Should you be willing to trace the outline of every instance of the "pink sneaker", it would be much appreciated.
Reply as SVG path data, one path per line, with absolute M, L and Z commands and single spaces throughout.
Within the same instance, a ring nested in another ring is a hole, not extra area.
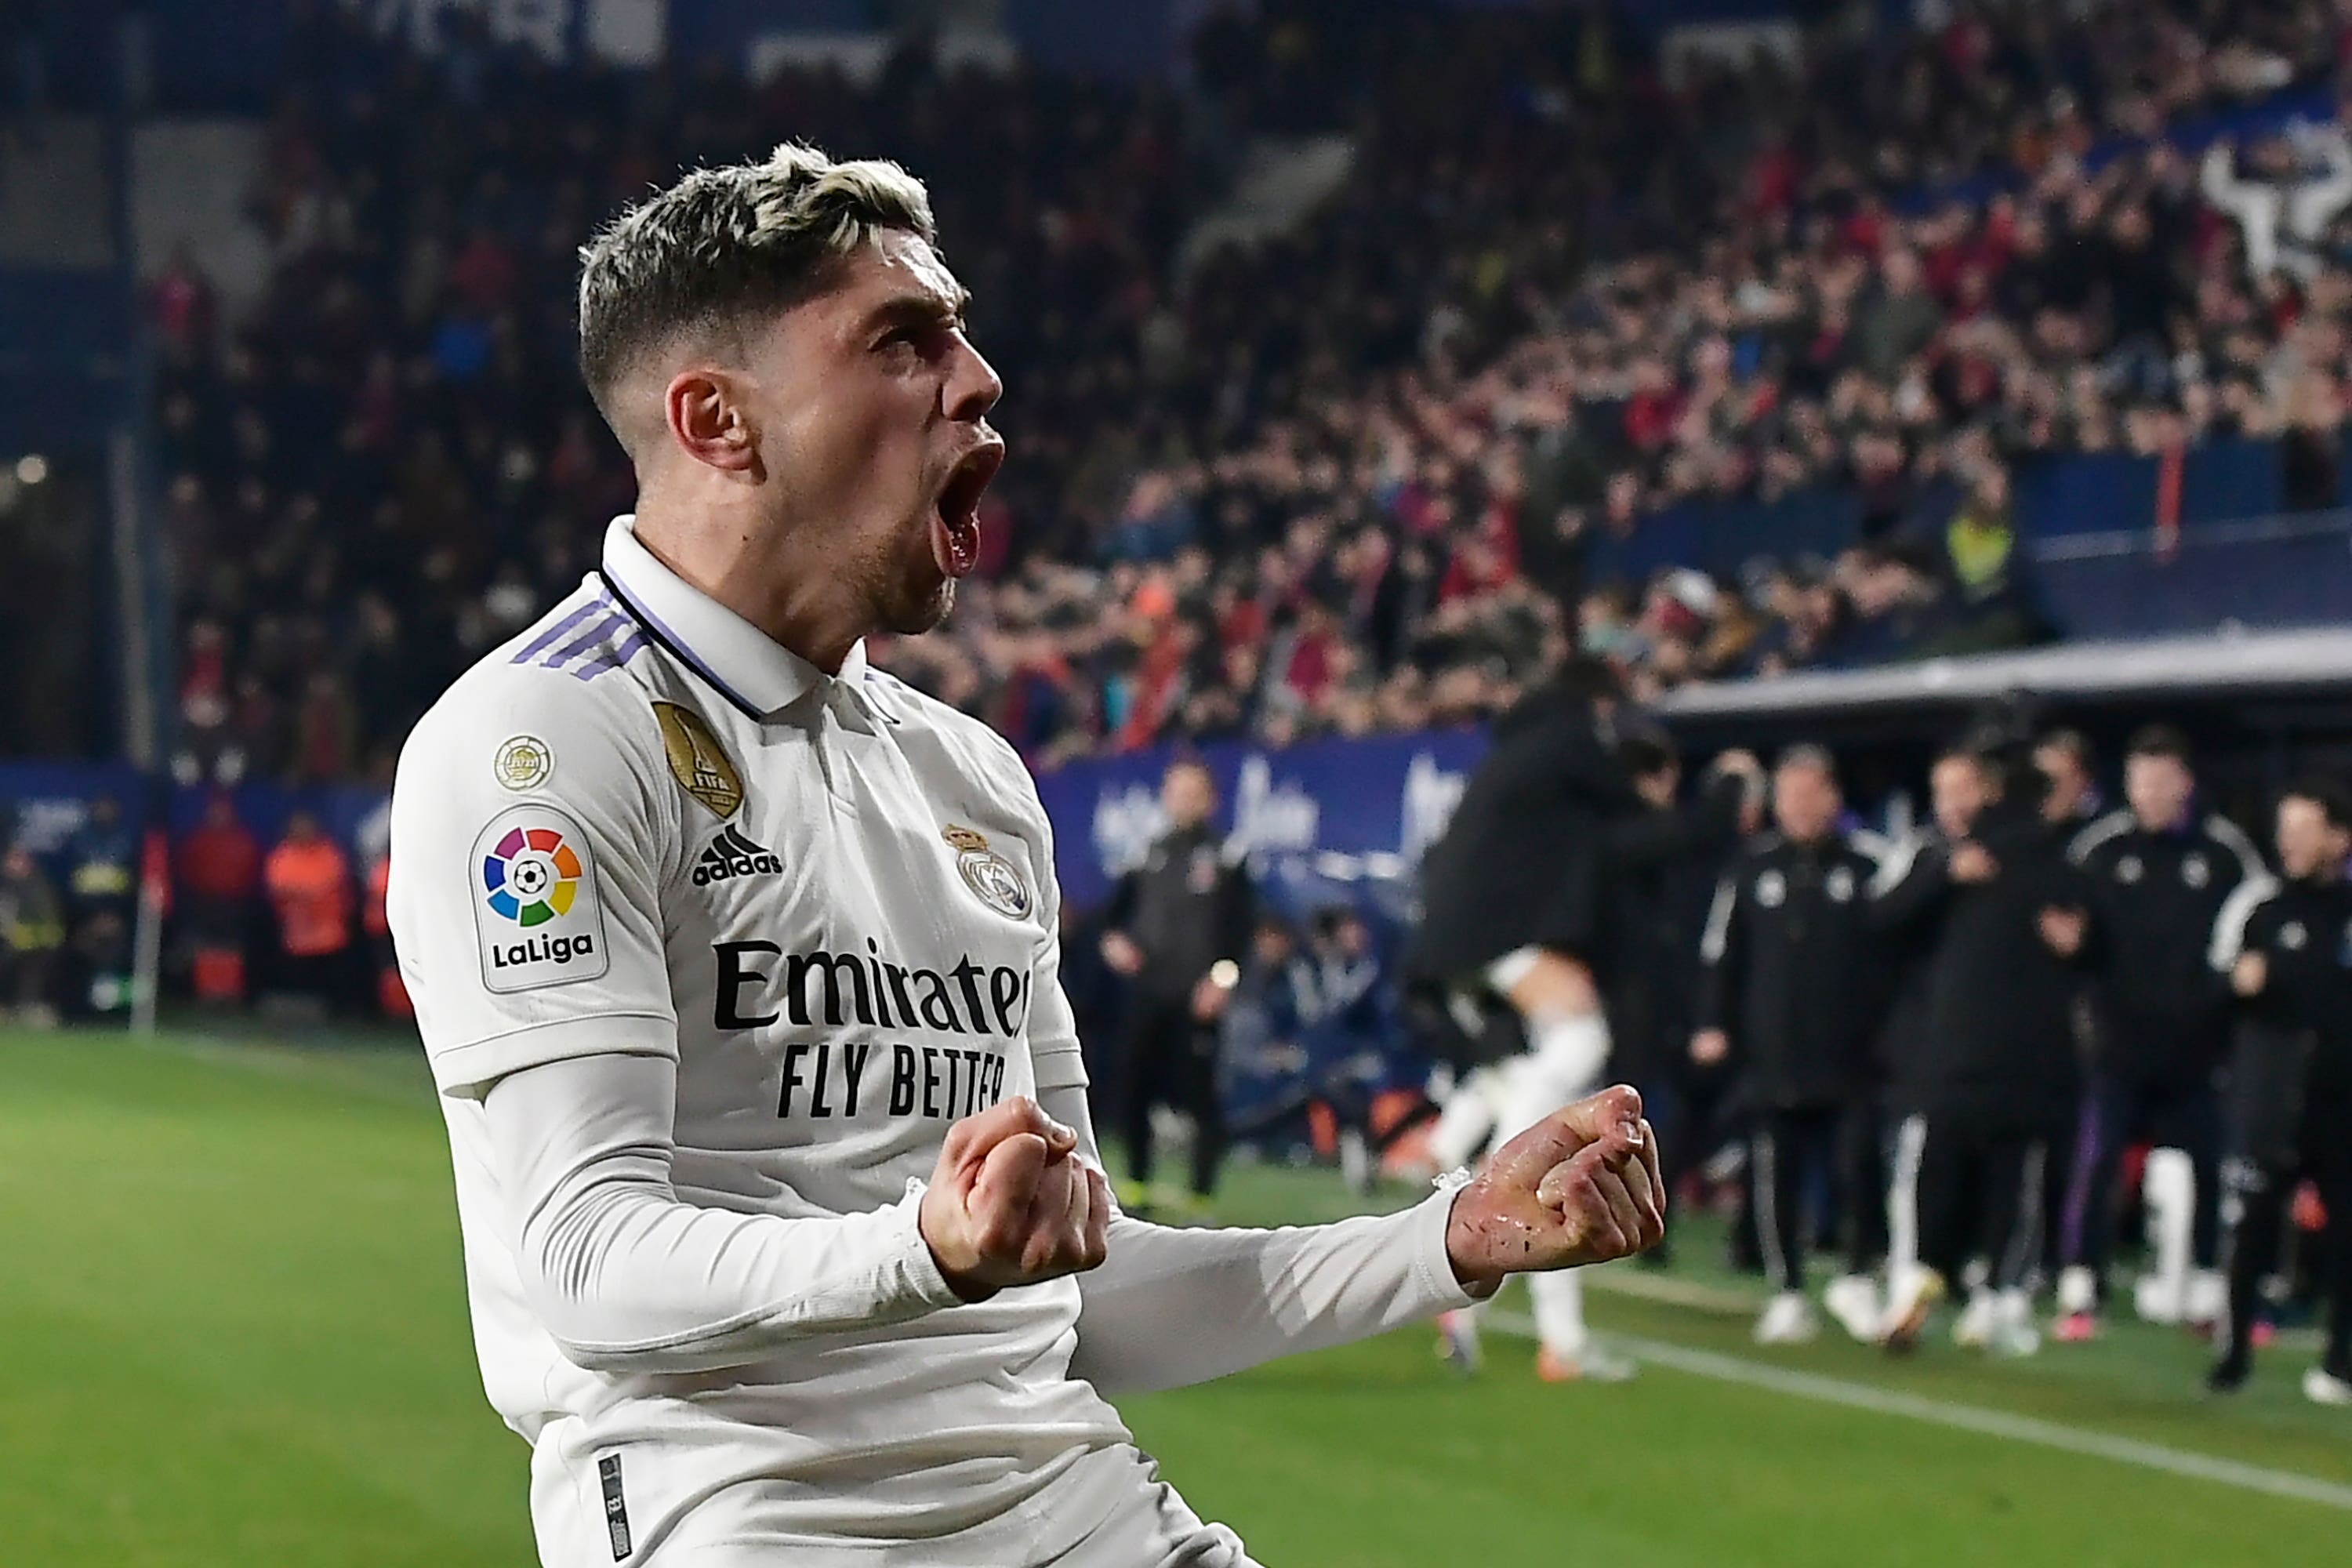
M 2099 1336 L 2098 1319 L 2088 1311 L 2062 1315 L 2053 1326 L 2052 1336 L 2055 1341 L 2064 1343 L 2080 1343 L 2091 1342 Z

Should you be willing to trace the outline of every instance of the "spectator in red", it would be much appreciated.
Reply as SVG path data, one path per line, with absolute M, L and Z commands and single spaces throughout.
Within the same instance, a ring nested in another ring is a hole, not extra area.
M 315 814 L 298 810 L 290 816 L 285 836 L 265 860 L 264 879 L 277 923 L 281 991 L 330 1009 L 343 996 L 342 978 L 352 952 L 353 904 L 351 868 L 343 853 L 322 830 Z
M 160 340 L 169 348 L 184 352 L 198 348 L 210 341 L 215 319 L 215 298 L 211 286 L 183 243 L 175 245 L 163 270 L 156 277 L 150 292 L 151 310 Z
M 193 989 L 199 1001 L 241 1002 L 247 989 L 248 934 L 251 929 L 254 899 L 260 883 L 261 854 L 257 840 L 236 816 L 232 799 L 225 791 L 209 796 L 201 825 L 180 841 L 174 859 L 174 878 Z
M 399 1018 L 414 1017 L 414 1007 L 403 980 L 390 934 L 387 908 L 390 859 L 388 854 L 379 856 L 367 868 L 362 921 L 373 977 L 376 1005 L 385 1016 Z

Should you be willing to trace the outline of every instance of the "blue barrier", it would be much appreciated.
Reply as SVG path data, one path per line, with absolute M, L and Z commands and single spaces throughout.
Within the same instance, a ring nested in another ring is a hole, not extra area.
M 1218 784 L 1218 826 L 1265 865 L 1282 861 L 1304 862 L 1298 877 L 1318 876 L 1340 882 L 1396 880 L 1441 829 L 1486 741 L 1478 731 L 1447 731 L 1310 742 L 1276 752 L 1227 742 L 1200 751 Z M 1173 747 L 1072 763 L 1039 775 L 1036 784 L 1055 832 L 1055 867 L 1066 903 L 1082 910 L 1107 899 L 1116 877 L 1137 861 L 1165 824 L 1156 798 L 1159 781 Z

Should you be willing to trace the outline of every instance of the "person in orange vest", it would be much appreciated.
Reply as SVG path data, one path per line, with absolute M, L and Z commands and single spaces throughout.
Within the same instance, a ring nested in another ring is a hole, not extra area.
M 264 865 L 264 885 L 276 917 L 279 941 L 280 987 L 289 994 L 315 1000 L 331 1010 L 344 998 L 353 933 L 353 893 L 350 866 L 341 850 L 324 834 L 314 814 L 299 810 L 290 815 L 285 835 L 269 854 Z

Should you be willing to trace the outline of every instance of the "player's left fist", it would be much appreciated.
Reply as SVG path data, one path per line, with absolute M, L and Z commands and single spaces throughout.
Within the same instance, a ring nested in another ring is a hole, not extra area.
M 1570 1105 L 1502 1146 L 1481 1174 L 1457 1190 L 1447 1229 L 1447 1251 L 1458 1280 L 1475 1294 L 1489 1293 L 1508 1274 L 1553 1270 L 1627 1258 L 1656 1245 L 1664 1236 L 1664 1186 L 1654 1138 L 1635 1089 L 1620 1085 Z

